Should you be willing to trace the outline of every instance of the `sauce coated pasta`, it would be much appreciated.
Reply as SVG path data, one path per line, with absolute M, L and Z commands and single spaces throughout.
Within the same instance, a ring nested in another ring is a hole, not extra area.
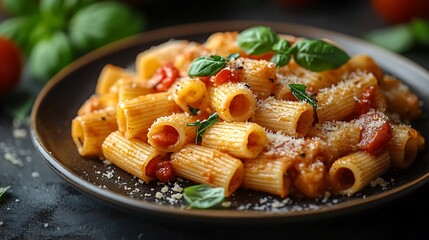
M 335 43 L 275 34 L 268 28 L 260 27 L 260 35 L 247 31 L 214 33 L 203 43 L 181 40 L 172 40 L 144 51 L 136 56 L 135 71 L 108 64 L 101 71 L 94 94 L 82 105 L 73 121 L 71 134 L 80 156 L 105 159 L 147 183 L 154 181 L 174 181 L 177 176 L 214 187 L 222 187 L 226 198 L 241 188 L 264 192 L 284 198 L 291 195 L 315 198 L 328 192 L 350 196 L 360 191 L 372 181 L 392 169 L 405 170 L 413 163 L 425 144 L 425 138 L 409 124 L 421 116 L 420 100 L 398 79 L 385 73 L 371 57 L 363 54 L 348 57 Z M 309 64 L 299 56 L 305 45 L 312 46 L 321 44 L 338 52 L 329 59 Z M 253 42 L 248 39 L 268 33 L 268 36 Z

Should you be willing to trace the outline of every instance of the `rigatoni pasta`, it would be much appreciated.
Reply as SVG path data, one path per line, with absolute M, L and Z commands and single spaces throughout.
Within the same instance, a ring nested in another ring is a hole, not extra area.
M 267 39 L 274 45 L 268 47 L 254 42 L 250 52 L 242 42 L 240 32 L 219 32 L 213 34 L 203 43 L 184 40 L 172 40 L 144 51 L 136 56 L 135 69 L 131 70 L 108 64 L 101 71 L 94 94 L 82 104 L 72 122 L 72 137 L 80 155 L 84 157 L 105 159 L 149 184 L 153 181 L 172 182 L 176 176 L 213 187 L 223 188 L 225 197 L 231 197 L 240 188 L 263 192 L 283 198 L 294 196 L 313 198 L 325 196 L 327 192 L 349 196 L 359 192 L 376 179 L 391 169 L 404 170 L 411 166 L 425 146 L 425 137 L 409 123 L 420 117 L 422 112 L 420 101 L 400 80 L 384 73 L 376 61 L 368 55 L 359 54 L 345 58 L 342 64 L 327 69 L 308 66 L 295 54 L 300 51 L 299 44 L 304 38 L 287 35 L 269 35 Z M 333 42 L 326 40 L 316 42 L 336 51 Z
M 214 149 L 192 144 L 187 145 L 179 151 L 172 154 L 171 161 L 173 167 L 177 175 L 187 179 L 189 179 L 199 183 L 204 183 L 211 186 L 222 187 L 225 189 L 225 196 L 229 196 L 239 188 L 243 180 L 243 163 L 238 159 Z

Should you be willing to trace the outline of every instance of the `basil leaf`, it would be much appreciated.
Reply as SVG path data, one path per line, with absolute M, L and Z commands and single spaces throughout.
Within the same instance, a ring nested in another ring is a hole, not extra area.
M 278 53 L 290 53 L 290 45 L 288 41 L 284 39 L 279 39 L 279 41 L 273 45 L 272 50 Z
M 18 45 L 27 56 L 31 50 L 30 44 L 31 46 L 29 39 L 30 33 L 34 27 L 35 22 L 39 22 L 40 18 L 35 16 L 23 16 L 21 17 L 9 18 L 0 23 L 0 34 L 7 37 L 11 39 L 18 44 Z
M 2 197 L 10 187 L 11 186 L 7 186 L 5 187 L 0 187 L 0 199 L 1 201 Z
M 277 67 L 281 67 L 286 65 L 290 62 L 291 56 L 290 54 L 285 54 L 277 53 L 272 57 L 270 61 L 276 64 Z
M 201 76 L 211 76 L 215 74 L 221 70 L 227 63 L 226 59 L 219 56 L 214 56 L 214 55 L 209 57 L 203 56 L 198 58 L 193 61 L 189 69 L 188 74 L 190 77 Z
M 339 67 L 349 60 L 350 57 L 342 50 L 337 47 L 326 42 L 321 40 L 314 40 L 306 39 L 300 41 L 293 45 L 291 50 L 294 55 L 295 60 L 297 64 L 313 72 L 317 72 L 334 69 Z
M 5 11 L 10 15 L 21 16 L 33 14 L 37 13 L 38 6 L 37 5 L 38 1 L 36 0 L 3 0 L 2 3 L 3 6 Z
M 76 12 L 70 21 L 70 36 L 73 46 L 82 53 L 95 49 L 117 40 L 139 33 L 142 29 L 144 25 L 144 20 L 141 15 L 134 11 L 126 5 L 116 1 L 101 1 L 85 7 Z
M 226 57 L 227 60 L 236 59 L 240 57 L 240 54 L 238 53 L 233 53 L 229 55 Z
M 75 13 L 80 9 L 93 3 L 97 1 L 95 0 L 68 0 L 64 1 L 52 0 L 40 0 L 40 13 L 49 19 L 60 19 L 64 21 L 70 19 L 74 13 Z
M 198 143 L 202 141 L 202 136 L 209 127 L 210 127 L 218 121 L 219 117 L 217 113 L 218 112 L 214 112 L 205 120 L 187 124 L 187 126 L 195 126 L 197 127 L 196 134 L 196 143 Z
M 411 30 L 414 38 L 417 43 L 427 46 L 429 46 L 429 22 L 421 19 L 417 19 L 411 22 Z
M 413 34 L 410 27 L 406 24 L 402 24 L 400 25 L 396 25 L 386 28 L 375 30 L 366 34 L 365 39 L 377 45 L 387 49 L 395 52 L 402 53 L 408 50 L 413 46 L 414 42 Z
M 197 108 L 193 108 L 192 106 L 188 105 L 188 108 L 191 114 L 193 115 L 197 115 L 199 111 L 199 109 Z
M 191 208 L 197 208 L 204 209 L 212 207 L 220 203 L 224 200 L 224 189 L 220 187 L 216 188 L 213 188 L 209 186 L 204 184 L 199 184 L 201 185 L 196 185 L 185 188 L 183 196 L 186 201 Z
M 284 39 L 279 39 L 279 41 L 275 44 L 273 45 L 272 49 L 276 54 L 271 58 L 271 62 L 275 63 L 277 67 L 281 67 L 286 65 L 290 62 L 291 56 L 291 51 L 289 42 Z
M 66 36 L 63 32 L 57 32 L 49 38 L 47 38 L 39 42 L 33 49 L 30 56 L 30 70 L 32 74 L 38 81 L 42 83 L 46 83 L 50 78 L 60 70 L 70 63 L 73 59 L 72 48 Z
M 307 95 L 306 91 L 305 91 L 307 87 L 305 85 L 299 84 L 288 84 L 289 89 L 290 87 L 291 92 L 297 99 L 308 103 L 312 105 L 314 109 L 317 109 L 317 102 L 314 95 L 311 96 L 311 97 Z
M 245 30 L 241 32 L 238 36 L 237 41 L 238 46 L 248 54 L 258 55 L 266 53 L 271 51 L 273 45 L 277 42 L 279 38 L 277 34 L 271 30 L 271 28 L 264 26 L 256 26 L 258 27 L 253 27 Z

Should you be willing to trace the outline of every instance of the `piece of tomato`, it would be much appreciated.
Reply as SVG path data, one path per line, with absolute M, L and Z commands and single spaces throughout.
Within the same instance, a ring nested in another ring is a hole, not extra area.
M 238 74 L 236 70 L 234 69 L 226 68 L 221 69 L 216 75 L 215 75 L 209 80 L 212 82 L 213 86 L 216 86 L 221 85 L 225 83 L 230 82 L 236 83 L 239 82 Z
M 374 108 L 375 102 L 374 103 L 375 88 L 371 86 L 363 92 L 362 96 L 357 102 L 351 119 L 355 119 L 359 117 L 363 114 L 364 114 L 368 113 L 371 108 Z
M 371 0 L 372 7 L 375 11 L 382 19 L 388 23 L 392 24 L 406 22 L 410 21 L 414 18 L 425 17 L 429 16 L 429 0 Z
M 157 144 L 166 147 L 176 144 L 179 139 L 179 134 L 176 129 L 170 126 L 166 126 L 164 130 L 157 133 L 151 136 L 152 140 Z
M 274 56 L 274 52 L 267 52 L 269 53 L 265 53 L 260 55 L 248 55 L 244 57 L 252 59 L 257 60 L 263 60 L 270 61 L 273 56 Z
M 150 82 L 154 83 L 154 87 L 157 92 L 164 92 L 168 90 L 173 84 L 177 79 L 179 77 L 179 73 L 178 69 L 174 67 L 174 65 L 170 62 L 165 63 L 162 67 L 158 68 L 154 75 L 150 81 Z
M 393 137 L 391 124 L 389 122 L 382 114 L 374 112 L 370 112 L 360 116 L 358 121 L 363 121 L 361 134 L 360 141 L 358 145 L 361 149 L 373 155 L 375 155 L 379 153 L 387 146 L 389 142 Z
M 21 51 L 15 43 L 11 40 L 0 36 L 0 96 L 9 92 L 17 86 L 20 80 L 21 75 L 23 66 L 23 59 Z
M 155 178 L 162 182 L 167 182 L 172 180 L 176 177 L 175 176 L 171 163 L 168 159 L 164 159 L 160 157 L 156 157 L 150 161 L 149 162 L 146 166 L 145 171 L 147 176 Z

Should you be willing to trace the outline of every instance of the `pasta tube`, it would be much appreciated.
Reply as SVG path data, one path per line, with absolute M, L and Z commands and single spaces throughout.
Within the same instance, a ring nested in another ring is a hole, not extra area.
M 243 163 L 238 159 L 217 150 L 193 144 L 188 144 L 179 151 L 172 154 L 171 157 L 171 162 L 173 169 L 177 176 L 191 180 L 195 182 L 209 185 L 213 187 L 221 187 L 225 189 L 225 196 L 228 197 L 239 188 L 243 180 Z
M 157 69 L 169 61 L 173 61 L 176 55 L 178 55 L 187 45 L 189 41 L 181 40 L 170 40 L 170 41 L 151 48 L 142 52 L 138 54 L 135 62 L 137 75 L 145 82 L 153 76 Z
M 136 138 L 127 139 L 123 134 L 118 131 L 114 131 L 105 140 L 102 145 L 102 150 L 105 158 L 120 168 L 133 175 L 141 179 L 147 183 L 154 179 L 146 175 L 146 167 L 151 160 L 162 157 L 162 154 L 148 144 Z
M 196 121 L 198 119 L 196 117 L 186 113 L 179 113 L 168 116 L 158 118 L 151 126 L 147 135 L 148 142 L 151 146 L 160 151 L 167 152 L 176 152 L 180 150 L 185 144 L 195 141 L 195 137 L 196 133 L 194 129 L 185 124 L 191 123 Z
M 329 170 L 329 176 L 331 185 L 336 192 L 345 195 L 349 196 L 361 190 L 366 186 L 374 179 L 385 173 L 390 168 L 390 157 L 388 152 L 386 151 L 376 157 L 364 151 L 357 151 L 339 159 L 334 162 Z
M 132 77 L 135 75 L 131 72 L 126 70 L 126 69 L 110 64 L 106 64 L 103 68 L 101 72 L 97 81 L 96 90 L 96 94 L 101 95 L 106 93 L 110 91 L 111 86 L 115 84 L 119 79 Z
M 247 121 L 253 114 L 255 110 L 256 106 L 256 99 L 251 90 L 250 90 L 243 84 L 230 83 L 226 83 L 218 86 L 210 88 L 210 99 L 211 105 L 216 111 L 221 119 L 229 122 L 238 121 Z
M 179 112 L 179 108 L 171 98 L 169 92 L 158 93 L 150 94 L 131 99 L 123 102 L 119 102 L 117 106 L 117 117 L 119 130 L 124 133 L 127 138 L 139 137 L 143 140 L 146 140 L 146 136 L 149 130 L 149 128 L 157 118 L 170 115 L 175 112 Z
M 106 108 L 106 109 L 95 111 L 81 116 L 77 116 L 72 120 L 71 135 L 80 155 L 86 157 L 102 157 L 102 153 L 101 146 L 104 140 L 111 132 L 116 131 L 118 127 L 116 119 L 115 108 Z
M 198 79 L 182 79 L 175 84 L 172 95 L 175 102 L 182 110 L 186 112 L 190 112 L 190 108 L 197 109 L 203 111 L 209 106 L 210 101 L 205 83 Z
M 310 104 L 303 102 L 281 100 L 277 100 L 272 97 L 270 97 L 265 100 L 258 103 L 258 107 L 251 120 L 261 126 L 276 132 L 277 131 L 281 131 L 287 135 L 298 137 L 306 136 L 311 127 L 314 120 L 313 113 L 313 108 Z
M 421 140 L 421 136 L 416 130 L 411 127 L 404 125 L 392 125 L 392 133 L 393 137 L 387 146 L 387 150 L 389 151 L 391 163 L 391 168 L 401 169 L 405 169 L 409 167 L 415 160 L 421 146 L 425 144 Z
M 274 87 L 276 79 L 276 67 L 274 63 L 268 61 L 262 60 L 257 60 L 245 58 L 238 58 L 232 63 L 233 67 L 238 70 L 238 77 L 241 82 L 245 83 L 249 86 L 251 91 L 256 94 L 259 99 L 264 99 L 270 96 Z
M 266 158 L 258 158 L 254 159 L 246 159 L 244 162 L 244 177 L 242 185 L 243 189 L 250 189 L 269 193 L 280 196 L 282 198 L 288 197 L 292 183 L 291 179 L 287 172 L 290 168 L 292 161 L 288 161 L 287 159 L 276 158 L 278 159 Z
M 371 87 L 373 87 L 375 92 L 375 103 L 382 101 L 382 95 L 377 94 L 380 90 L 376 78 L 371 74 L 360 73 L 352 75 L 349 79 L 329 88 L 322 89 L 316 97 L 318 104 L 317 113 L 319 121 L 322 122 L 333 120 L 343 120 L 350 116 L 354 113 L 357 103 L 357 99 L 361 99 L 364 92 Z M 380 102 L 379 105 L 383 105 Z
M 240 158 L 254 158 L 259 155 L 268 141 L 266 134 L 263 128 L 255 123 L 245 122 L 235 122 L 231 123 L 225 122 L 218 122 L 207 129 L 203 136 L 201 145 L 207 147 L 217 149 L 223 152 L 229 153 L 231 155 Z

